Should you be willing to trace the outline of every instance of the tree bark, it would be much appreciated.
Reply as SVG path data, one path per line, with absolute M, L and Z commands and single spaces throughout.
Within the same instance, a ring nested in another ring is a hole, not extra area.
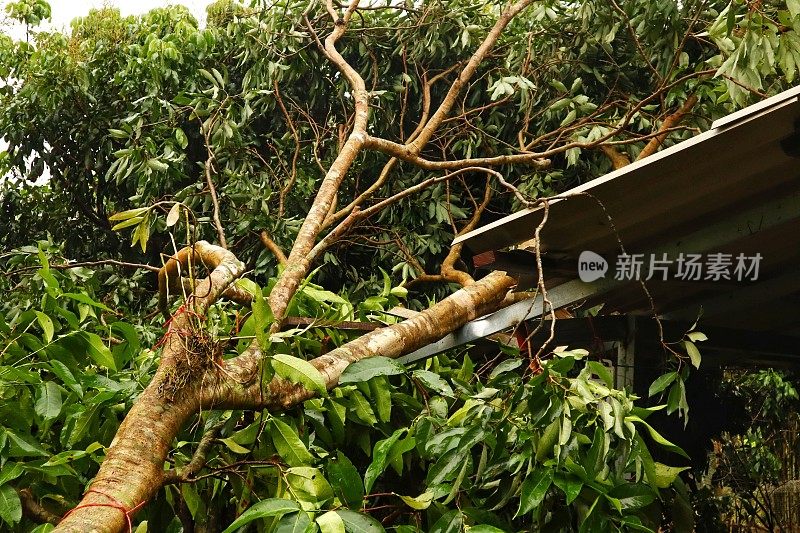
M 153 497 L 165 482 L 164 464 L 174 438 L 189 419 L 202 409 L 286 409 L 312 397 L 314 393 L 299 385 L 276 378 L 262 387 L 258 380 L 262 356 L 255 343 L 241 355 L 195 375 L 175 394 L 164 393 L 174 381 L 174 372 L 181 369 L 181 361 L 188 357 L 182 337 L 176 334 L 168 337 L 158 372 L 124 420 L 97 475 L 79 505 L 63 519 L 54 531 L 76 533 L 109 533 L 127 530 L 130 516 Z M 335 387 L 341 374 L 350 363 L 372 356 L 398 357 L 437 340 L 469 321 L 505 305 L 507 293 L 517 282 L 503 272 L 496 272 L 458 291 L 408 320 L 369 333 L 311 361 L 324 377 L 328 390 Z M 190 327 L 191 314 L 183 313 L 173 317 L 175 332 Z M 221 294 L 226 283 L 218 281 L 213 292 Z M 218 273 L 220 266 L 212 274 Z

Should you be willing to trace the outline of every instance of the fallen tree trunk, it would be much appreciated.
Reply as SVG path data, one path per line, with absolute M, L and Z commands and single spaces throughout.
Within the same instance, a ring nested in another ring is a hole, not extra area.
M 238 357 L 205 368 L 200 362 L 191 368 L 200 370 L 184 382 L 175 377 L 189 369 L 184 362 L 194 357 L 185 334 L 191 332 L 192 313 L 184 312 L 174 317 L 165 344 L 160 367 L 154 379 L 135 403 L 122 424 L 97 475 L 81 501 L 56 527 L 58 532 L 115 532 L 129 529 L 131 515 L 154 497 L 165 481 L 164 464 L 172 442 L 185 423 L 201 409 L 287 409 L 312 397 L 314 393 L 299 385 L 276 378 L 262 387 L 259 383 L 259 365 L 262 355 L 255 344 Z M 508 292 L 517 282 L 502 272 L 495 272 L 446 298 L 408 320 L 369 333 L 311 361 L 324 377 L 328 388 L 335 387 L 342 372 L 351 362 L 377 355 L 398 357 L 437 340 L 471 320 L 502 307 Z M 236 271 L 213 284 L 216 294 L 221 294 L 237 275 Z M 205 294 L 199 286 L 197 294 Z

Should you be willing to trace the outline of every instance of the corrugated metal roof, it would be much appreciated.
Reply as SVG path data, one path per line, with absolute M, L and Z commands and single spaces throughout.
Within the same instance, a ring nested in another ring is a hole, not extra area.
M 760 331 L 800 334 L 800 157 L 800 87 L 796 87 L 716 121 L 711 130 L 568 191 L 551 203 L 549 219 L 542 232 L 542 249 L 551 262 L 576 265 L 579 253 L 588 249 L 610 258 L 620 252 L 617 237 L 609 225 L 609 215 L 628 253 L 677 252 L 762 254 L 760 278 L 755 282 L 707 281 L 689 282 L 674 280 L 647 282 L 660 315 L 687 321 L 704 308 L 704 323 Z M 551 276 L 544 267 L 552 299 L 562 305 L 591 305 L 604 302 L 608 311 L 637 314 L 649 314 L 650 305 L 639 284 L 605 279 L 588 284 L 572 278 Z M 542 216 L 542 209 L 527 209 L 511 215 L 456 239 L 474 253 L 511 247 L 526 248 Z

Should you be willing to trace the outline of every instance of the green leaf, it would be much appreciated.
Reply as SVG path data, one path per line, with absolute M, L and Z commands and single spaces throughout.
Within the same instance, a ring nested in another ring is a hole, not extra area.
M 697 331 L 694 331 L 687 333 L 687 338 L 693 342 L 700 342 L 708 340 L 708 338 L 704 333 Z M 797 1 L 800 2 L 800 0 Z
M 129 227 L 140 224 L 145 218 L 144 216 L 140 217 L 136 217 L 125 220 L 114 225 L 111 229 L 113 231 L 117 231 Z
M 188 145 L 188 139 L 184 131 L 180 128 L 175 128 L 175 138 L 178 144 L 181 149 L 185 149 Z
M 415 510 L 423 510 L 428 508 L 431 504 L 433 500 L 434 494 L 432 491 L 427 491 L 416 497 L 405 496 L 403 495 L 398 495 L 404 503 L 405 503 L 410 507 Z
M 299 358 L 285 354 L 275 354 L 272 359 L 272 367 L 277 375 L 294 383 L 299 383 L 308 389 L 316 392 L 323 396 L 327 396 L 327 391 L 322 374 L 312 365 L 308 362 Z
M 536 449 L 536 460 L 542 462 L 550 456 L 553 452 L 553 448 L 558 438 L 561 425 L 561 421 L 557 418 L 547 426 L 539 440 Z
M 554 477 L 553 482 L 556 486 L 564 492 L 566 496 L 566 501 L 567 505 L 571 504 L 578 496 L 583 486 L 583 483 L 580 479 L 573 475 L 567 474 L 559 474 Z
M 228 449 L 235 453 L 240 454 L 249 454 L 250 450 L 244 447 L 238 443 L 231 437 L 227 438 L 219 439 L 219 441 L 226 445 Z
M 590 371 L 601 379 L 609 388 L 613 388 L 614 384 L 613 379 L 611 372 L 608 367 L 599 362 L 595 361 L 587 361 L 587 367 Z
M 375 356 L 359 360 L 347 366 L 339 379 L 339 384 L 356 383 L 365 381 L 378 376 L 387 376 L 401 374 L 405 371 L 404 367 L 395 360 L 382 356 Z
M 49 454 L 37 443 L 33 443 L 11 431 L 7 429 L 4 430 L 10 444 L 10 451 L 9 455 L 12 457 L 47 457 Z
M 467 533 L 505 533 L 503 530 L 493 526 L 485 524 L 482 524 L 466 528 Z
M 99 336 L 93 333 L 83 331 L 77 334 L 86 342 L 87 352 L 93 361 L 100 366 L 115 371 L 117 370 L 115 361 L 111 352 Z
M 0 487 L 0 516 L 10 527 L 21 521 L 22 515 L 22 505 L 18 494 L 11 486 L 7 485 Z
M 311 464 L 314 459 L 293 428 L 276 417 L 270 421 L 270 433 L 275 447 L 282 459 L 290 466 L 302 466 Z
M 679 447 L 666 439 L 649 424 L 637 416 L 627 416 L 624 420 L 632 422 L 637 422 L 644 425 L 648 431 L 652 439 L 657 443 L 666 449 L 689 459 L 688 454 Z
M 732 0 L 728 6 L 728 12 L 726 18 L 726 34 L 729 38 L 735 26 L 736 19 L 736 15 L 735 2 Z
M 262 353 L 266 353 L 270 348 L 271 342 L 270 343 L 269 331 L 274 319 L 270 307 L 264 298 L 262 290 L 257 285 L 253 288 L 253 296 L 252 307 L 254 324 L 255 336 Z
M 345 529 L 348 533 L 383 533 L 385 530 L 379 522 L 370 516 L 352 511 L 348 510 L 338 510 L 336 512 L 340 517 L 344 523 Z
M 515 516 L 517 517 L 526 514 L 541 505 L 553 481 L 553 469 L 549 468 L 538 468 L 526 478 L 521 487 L 520 502 L 519 508 Z
M 413 378 L 418 380 L 429 389 L 442 395 L 442 396 L 453 397 L 453 391 L 449 384 L 437 374 L 426 370 L 415 370 L 412 374 Z
M 342 451 L 338 451 L 337 456 L 329 461 L 327 467 L 328 477 L 335 492 L 342 502 L 353 508 L 360 508 L 363 502 L 364 492 L 364 485 L 358 471 L 346 455 Z
M 699 368 L 701 361 L 701 355 L 699 351 L 694 343 L 690 341 L 684 341 L 684 345 L 691 360 L 692 365 L 696 368 Z
M 85 457 L 89 454 L 84 450 L 67 450 L 53 456 L 41 466 L 47 467 L 50 466 L 55 466 L 63 464 L 68 464 L 78 459 Z
M 655 483 L 658 488 L 666 488 L 670 486 L 681 472 L 689 469 L 691 467 L 671 467 L 655 461 Z
M 0 472 L 0 486 L 1 486 L 19 477 L 23 474 L 24 470 L 22 464 L 15 462 L 6 462 Z
M 52 341 L 54 333 L 54 325 L 52 319 L 46 314 L 40 311 L 35 311 L 38 323 L 42 328 L 45 342 L 48 343 Z
M 250 507 L 229 526 L 223 533 L 232 533 L 240 527 L 259 519 L 264 518 L 279 516 L 300 510 L 299 503 L 285 499 L 271 498 L 259 502 Z
M 615 498 L 619 501 L 621 508 L 625 510 L 632 509 L 639 509 L 645 507 L 656 500 L 657 495 L 653 488 L 643 484 L 638 484 L 624 483 L 611 490 L 609 495 Z
M 52 372 L 68 387 L 78 394 L 79 397 L 83 398 L 83 391 L 80 384 L 69 369 L 60 361 L 53 359 L 48 362 L 48 363 Z
M 112 222 L 126 220 L 131 218 L 140 216 L 149 211 L 150 207 L 143 207 L 120 212 L 110 216 L 108 220 Z
M 66 297 L 84 304 L 101 309 L 106 311 L 113 312 L 113 310 L 104 304 L 93 299 L 89 296 L 85 294 L 81 293 L 63 293 L 62 296 Z
M 157 158 L 149 158 L 146 163 L 149 168 L 155 171 L 161 172 L 165 171 L 169 169 L 169 165 L 165 163 Z
M 38 397 L 34 407 L 37 414 L 44 420 L 52 420 L 58 417 L 61 411 L 62 405 L 62 400 L 61 391 L 57 384 L 51 381 L 46 381 L 39 385 Z
M 429 533 L 461 533 L 463 526 L 463 513 L 459 510 L 452 510 L 443 515 L 437 520 L 429 531 Z
M 364 477 L 364 481 L 366 492 L 369 493 L 378 476 L 385 470 L 388 462 L 387 457 L 392 447 L 407 430 L 405 427 L 397 430 L 388 438 L 377 442 L 373 448 L 372 461 L 367 469 Z
M 340 515 L 333 511 L 329 511 L 317 517 L 315 521 L 317 522 L 321 533 L 345 533 L 345 524 Z
M 308 533 L 313 530 L 313 525 L 309 516 L 305 511 L 299 511 L 294 513 L 283 516 L 275 526 L 274 533 Z
M 656 379 L 650 386 L 648 392 L 648 396 L 651 397 L 657 394 L 665 389 L 669 385 L 678 377 L 678 373 L 673 371 L 665 374 Z
M 292 493 L 294 497 L 301 501 L 307 502 L 317 507 L 326 501 L 334 498 L 335 495 L 332 488 L 320 470 L 312 467 L 293 467 L 286 470 L 286 479 L 291 488 Z

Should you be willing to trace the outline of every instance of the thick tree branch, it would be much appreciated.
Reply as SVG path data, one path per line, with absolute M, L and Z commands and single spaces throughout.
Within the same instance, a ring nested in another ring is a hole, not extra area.
M 621 168 L 631 163 L 631 162 L 627 155 L 621 152 L 613 146 L 607 144 L 603 144 L 598 147 L 611 161 L 613 170 L 616 170 Z
M 43 507 L 36 499 L 28 487 L 17 491 L 21 502 L 24 516 L 37 523 L 45 523 L 58 524 L 61 519 L 61 517 Z
M 366 147 L 377 150 L 397 158 L 414 164 L 426 170 L 449 170 L 480 166 L 494 166 L 520 164 L 530 165 L 540 169 L 548 168 L 551 164 L 550 160 L 542 158 L 540 154 L 532 153 L 524 153 L 481 158 L 477 158 L 443 161 L 431 161 L 421 157 L 416 154 L 413 147 L 393 142 L 385 139 L 368 136 L 365 143 Z
M 689 96 L 682 106 L 674 113 L 665 118 L 658 130 L 659 134 L 652 138 L 640 153 L 636 160 L 640 160 L 656 152 L 667 136 L 667 130 L 669 130 L 679 123 L 691 110 L 698 100 L 698 96 L 694 95 Z
M 274 242 L 266 231 L 267 230 L 263 230 L 260 234 L 260 239 L 263 245 L 271 252 L 272 252 L 279 264 L 285 266 L 287 262 L 287 259 L 282 249 Z
M 479 66 L 494 46 L 505 28 L 515 16 L 535 0 L 519 0 L 510 6 L 500 16 L 482 43 L 468 61 L 464 68 L 453 82 L 439 107 L 417 137 L 408 146 L 414 155 L 418 154 L 431 138 L 443 120 L 447 117 L 453 106 L 459 93 L 472 77 Z
M 194 265 L 203 265 L 212 271 L 208 277 L 200 282 L 195 286 L 191 299 L 197 313 L 201 313 L 217 300 L 244 271 L 244 265 L 236 258 L 234 254 L 220 247 L 212 245 L 205 241 L 199 241 L 193 245 L 184 248 L 175 255 L 169 258 L 160 270 L 158 275 L 159 293 L 159 308 L 166 319 L 170 316 L 167 306 L 169 292 L 183 286 L 177 282 L 185 275 L 190 273 Z
M 469 321 L 501 307 L 508 292 L 517 282 L 502 272 L 494 272 L 435 304 L 430 308 L 404 321 L 366 334 L 324 355 L 310 361 L 322 374 L 328 389 L 334 388 L 338 383 L 339 376 L 349 364 L 362 359 L 378 355 L 393 358 L 401 356 L 437 340 Z M 203 388 L 203 404 L 206 408 L 261 409 L 281 410 L 289 408 L 315 395 L 300 385 L 287 382 L 277 378 L 262 386 L 258 379 L 262 355 L 255 343 L 240 356 L 229 361 L 221 383 Z
M 255 408 L 286 409 L 312 397 L 314 393 L 301 386 L 276 378 L 262 387 L 259 379 L 262 356 L 255 342 L 241 355 L 227 362 L 221 361 L 197 375 L 192 375 L 176 394 L 165 394 L 165 388 L 174 386 L 176 373 L 186 369 L 180 363 L 187 354 L 183 338 L 175 334 L 164 346 L 161 364 L 152 382 L 137 400 L 121 425 L 98 474 L 79 505 L 63 519 L 55 531 L 73 533 L 118 532 L 128 527 L 130 516 L 143 504 L 153 498 L 165 481 L 164 463 L 174 438 L 186 422 L 200 409 Z M 436 340 L 469 321 L 504 305 L 507 294 L 517 281 L 502 272 L 495 272 L 470 286 L 460 290 L 410 319 L 369 333 L 311 361 L 322 374 L 328 389 L 336 386 L 342 371 L 352 362 L 375 355 L 398 357 Z M 176 333 L 191 327 L 186 312 L 173 317 Z M 218 293 L 225 289 L 212 278 L 216 269 L 208 279 Z
M 168 260 L 159 276 L 160 285 L 167 284 L 174 273 L 196 261 L 213 267 L 212 272 L 197 284 L 186 307 L 171 317 L 164 339 L 160 365 L 152 381 L 136 401 L 119 428 L 97 475 L 81 501 L 59 524 L 55 531 L 78 532 L 118 532 L 129 526 L 131 514 L 154 496 L 164 482 L 164 463 L 174 438 L 190 417 L 198 411 L 198 391 L 213 380 L 219 364 L 213 346 L 197 326 L 195 317 L 202 317 L 210 306 L 244 272 L 244 266 L 231 252 L 201 240 L 193 246 L 185 248 Z
M 329 212 L 342 181 L 356 157 L 363 147 L 366 139 L 366 128 L 369 115 L 368 94 L 362 76 L 351 67 L 335 48 L 335 44 L 345 32 L 350 19 L 360 0 L 353 0 L 343 16 L 336 15 L 331 0 L 328 1 L 328 9 L 335 22 L 334 31 L 326 38 L 323 50 L 326 56 L 340 71 L 349 82 L 355 105 L 355 115 L 353 129 L 324 178 L 312 205 L 300 229 L 296 240 L 287 260 L 286 268 L 270 294 L 269 303 L 276 321 L 283 318 L 288 304 L 311 265 L 307 255 L 313 247 L 325 219 Z

